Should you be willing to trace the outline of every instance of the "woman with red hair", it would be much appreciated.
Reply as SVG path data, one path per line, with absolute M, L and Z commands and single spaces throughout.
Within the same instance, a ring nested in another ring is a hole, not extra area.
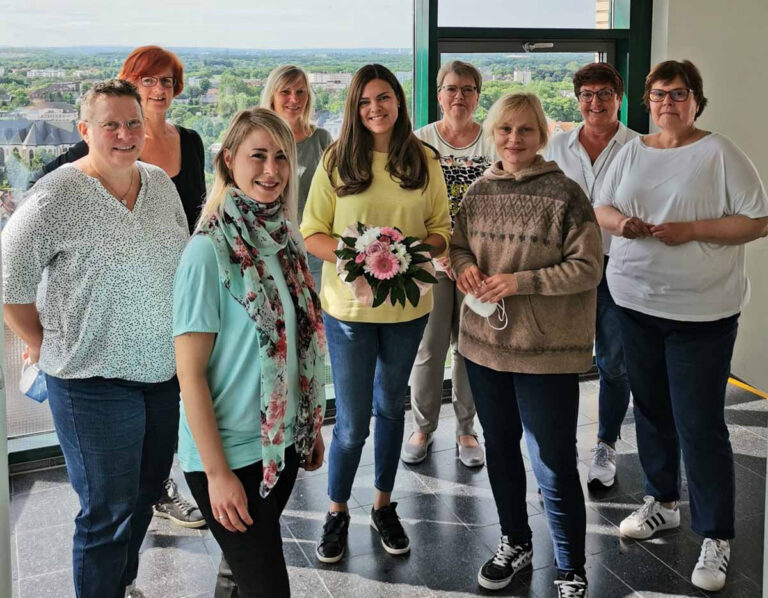
M 174 53 L 157 46 L 151 45 L 137 48 L 131 52 L 124 62 L 118 77 L 129 81 L 135 85 L 139 91 L 146 132 L 144 148 L 140 157 L 140 161 L 161 167 L 171 178 L 181 198 L 188 224 L 191 232 L 199 215 L 206 194 L 204 171 L 205 160 L 202 140 L 195 131 L 167 122 L 167 113 L 173 99 L 183 91 L 183 67 L 179 58 Z M 82 141 L 45 166 L 40 176 L 51 172 L 63 164 L 82 158 L 88 153 L 88 146 Z M 197 516 L 198 526 L 204 524 L 203 519 Z

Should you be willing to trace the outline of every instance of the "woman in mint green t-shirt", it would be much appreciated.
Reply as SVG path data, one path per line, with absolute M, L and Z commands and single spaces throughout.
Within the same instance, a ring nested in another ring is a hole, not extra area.
M 176 275 L 174 287 L 174 331 L 177 366 L 183 404 L 179 435 L 179 458 L 189 486 L 232 571 L 240 596 L 290 596 L 287 572 L 282 553 L 279 517 L 287 501 L 300 466 L 312 471 L 322 464 L 324 448 L 320 431 L 325 407 L 323 383 L 325 342 L 319 299 L 312 289 L 302 240 L 294 230 L 296 210 L 296 146 L 289 128 L 270 110 L 256 108 L 236 114 L 215 159 L 216 178 L 195 232 L 184 253 Z

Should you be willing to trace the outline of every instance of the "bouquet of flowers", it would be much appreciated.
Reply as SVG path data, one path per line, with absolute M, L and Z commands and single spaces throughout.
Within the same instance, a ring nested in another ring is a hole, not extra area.
M 388 300 L 393 306 L 399 303 L 404 307 L 406 299 L 415 307 L 423 295 L 427 293 L 431 285 L 437 283 L 429 251 L 432 247 L 415 237 L 405 237 L 399 228 L 368 226 L 358 222 L 356 226 L 348 226 L 341 235 L 338 248 L 335 252 L 337 258 L 337 271 L 342 280 L 349 284 L 357 300 L 367 306 L 376 307 Z

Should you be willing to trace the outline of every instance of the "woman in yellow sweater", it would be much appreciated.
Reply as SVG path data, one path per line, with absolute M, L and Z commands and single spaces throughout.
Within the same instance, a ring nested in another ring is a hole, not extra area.
M 345 555 L 349 517 L 347 504 L 364 443 L 369 433 L 371 405 L 376 419 L 374 435 L 376 493 L 371 514 L 371 524 L 381 535 L 382 546 L 391 554 L 405 554 L 411 545 L 390 500 L 396 474 L 404 426 L 404 396 L 410 371 L 433 303 L 431 291 L 422 297 L 417 306 L 392 306 L 387 302 L 375 308 L 360 303 L 335 271 L 337 238 L 346 227 L 360 222 L 366 225 L 398 227 L 407 236 L 415 236 L 432 246 L 433 256 L 445 253 L 450 232 L 447 192 L 437 155 L 413 135 L 403 89 L 393 74 L 385 67 L 375 64 L 362 67 L 354 76 L 349 89 L 340 138 L 329 147 L 314 176 L 300 228 L 309 252 L 324 260 L 321 295 L 336 397 L 336 419 L 329 456 L 329 495 L 331 502 L 316 555 L 321 562 L 336 563 Z

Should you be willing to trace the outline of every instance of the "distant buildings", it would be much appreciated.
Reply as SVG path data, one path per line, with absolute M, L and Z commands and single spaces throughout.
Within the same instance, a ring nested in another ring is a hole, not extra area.
M 206 93 L 201 95 L 199 99 L 200 105 L 214 105 L 218 103 L 219 94 L 217 88 L 211 88 Z
M 43 102 L 37 101 L 33 105 L 18 109 L 16 113 L 22 118 L 34 121 L 41 120 L 46 121 L 66 123 L 73 123 L 77 120 L 78 114 L 76 108 L 65 102 Z
M 524 70 L 520 71 L 516 69 L 513 73 L 513 81 L 527 85 L 531 82 L 532 78 L 532 74 L 530 70 Z
M 58 69 L 31 69 L 27 71 L 26 76 L 28 78 L 65 78 L 67 75 L 66 71 Z
M 25 159 L 32 159 L 36 151 L 45 150 L 57 155 L 64 153 L 68 148 L 82 140 L 73 121 L 66 122 L 56 121 L 22 119 L 0 119 L 0 167 L 4 167 L 9 157 L 15 152 Z

